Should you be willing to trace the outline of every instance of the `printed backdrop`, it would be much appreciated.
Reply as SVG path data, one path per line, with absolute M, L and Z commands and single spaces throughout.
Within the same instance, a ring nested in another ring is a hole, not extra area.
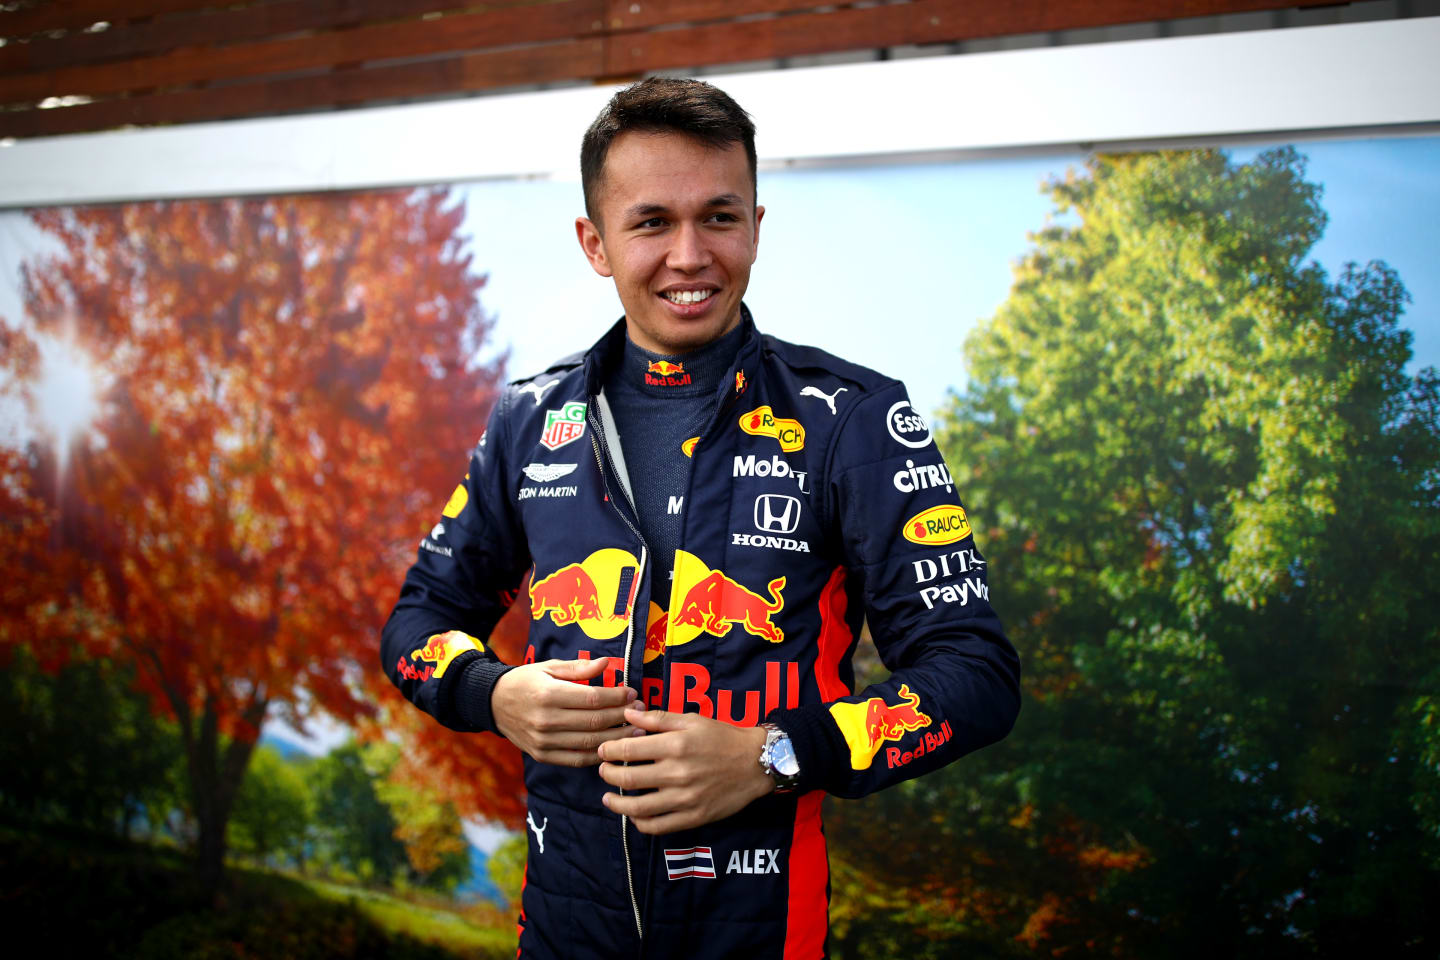
M 835 956 L 1084 955 L 1158 956 L 1436 951 L 1440 840 L 1440 608 L 1440 416 L 1439 137 L 1254 147 L 762 173 L 760 254 L 748 300 L 763 331 L 826 348 L 904 379 L 932 420 L 992 570 L 992 597 L 1024 658 L 1026 701 L 1012 737 L 937 774 L 865 800 L 827 805 Z M 478 937 L 445 945 L 502 949 L 523 866 L 523 805 L 514 753 L 493 738 L 453 736 L 398 700 L 375 666 L 378 633 L 409 559 L 457 480 L 499 385 L 593 341 L 620 313 L 611 285 L 590 273 L 573 239 L 578 184 L 515 180 L 396 191 L 46 209 L 0 214 L 0 513 L 7 547 L 0 584 L 4 760 L 0 765 L 0 823 L 57 825 L 91 847 L 106 836 L 198 851 L 202 880 L 247 868 L 384 889 L 419 911 L 416 889 L 450 895 Z M 522 610 L 500 627 L 497 648 L 512 655 L 529 619 Z

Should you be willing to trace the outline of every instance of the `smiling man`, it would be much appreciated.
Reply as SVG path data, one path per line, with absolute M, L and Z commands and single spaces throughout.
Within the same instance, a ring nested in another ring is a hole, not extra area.
M 948 469 L 901 383 L 818 350 L 762 336 L 742 301 L 760 241 L 753 123 L 733 99 L 702 81 L 653 78 L 618 92 L 585 134 L 580 155 L 586 210 L 574 229 L 592 269 L 614 282 L 625 314 L 596 345 L 506 389 L 439 521 L 424 540 L 382 637 L 382 664 L 401 691 L 446 726 L 505 736 L 525 754 L 530 846 L 520 924 L 520 957 L 678 957 L 817 958 L 825 955 L 829 883 L 819 805 L 825 793 L 855 798 L 937 768 L 1008 734 L 1019 707 L 1019 662 L 990 603 L 986 567 Z M 521 666 L 501 664 L 484 642 L 529 573 L 530 643 Z M 851 660 L 864 619 L 891 677 L 857 692 Z

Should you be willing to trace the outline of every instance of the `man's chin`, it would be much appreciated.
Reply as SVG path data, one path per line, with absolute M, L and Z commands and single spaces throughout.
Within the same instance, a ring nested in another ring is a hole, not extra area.
M 733 317 L 723 320 L 708 317 L 698 318 L 693 321 L 680 321 L 666 317 L 664 324 L 648 325 L 648 329 L 637 330 L 635 323 L 628 324 L 630 339 L 639 345 L 657 353 L 674 355 L 694 351 L 722 337 L 738 324 L 739 314 L 737 310 Z

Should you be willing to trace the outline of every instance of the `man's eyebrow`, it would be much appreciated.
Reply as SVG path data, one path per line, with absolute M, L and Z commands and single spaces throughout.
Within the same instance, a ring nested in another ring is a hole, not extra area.
M 642 202 L 631 206 L 624 212 L 624 218 L 628 220 L 656 215 L 669 213 L 671 209 L 662 204 Z M 727 193 L 710 198 L 705 204 L 705 208 L 743 206 L 746 202 L 739 194 Z

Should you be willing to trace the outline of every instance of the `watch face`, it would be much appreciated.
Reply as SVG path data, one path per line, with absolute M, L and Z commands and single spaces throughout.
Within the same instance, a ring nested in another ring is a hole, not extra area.
M 775 770 L 783 776 L 796 776 L 799 772 L 799 765 L 791 742 L 787 736 L 775 744 L 772 756 L 772 764 Z

